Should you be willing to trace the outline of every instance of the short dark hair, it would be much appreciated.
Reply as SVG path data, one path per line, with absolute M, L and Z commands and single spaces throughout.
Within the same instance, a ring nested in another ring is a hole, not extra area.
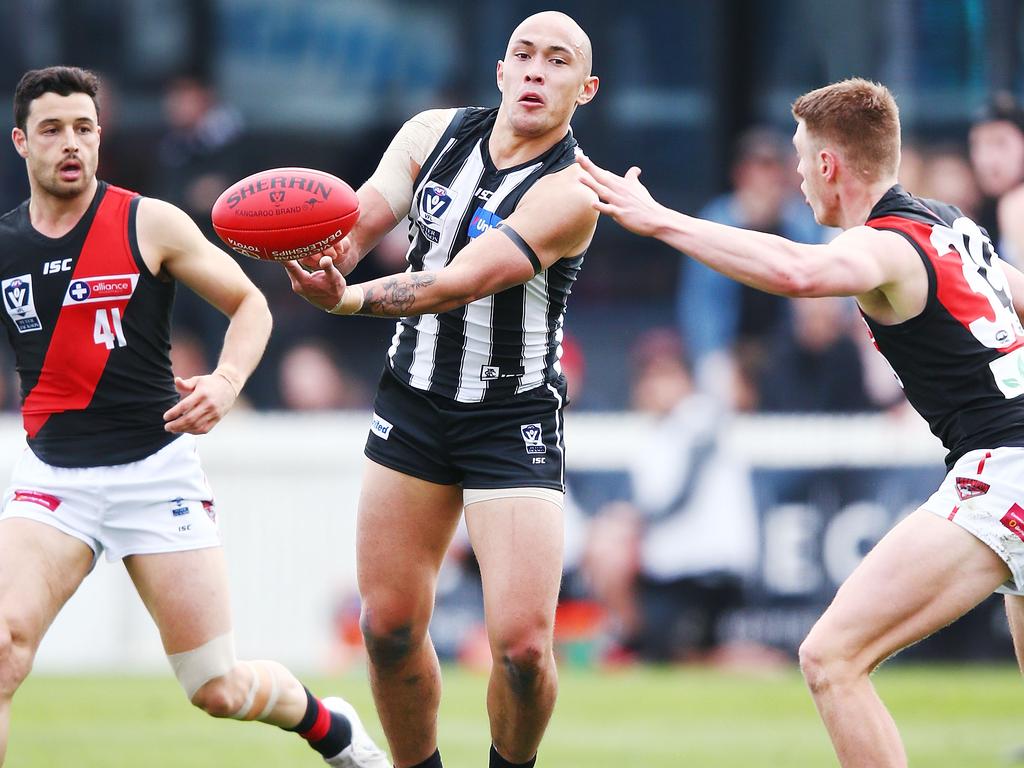
M 46 68 L 31 70 L 25 73 L 20 80 L 15 90 L 14 101 L 14 114 L 15 126 L 25 131 L 31 102 L 48 92 L 52 92 L 62 96 L 67 96 L 73 93 L 84 93 L 92 98 L 98 113 L 99 107 L 97 96 L 99 88 L 99 78 L 95 73 L 81 68 L 64 66 L 54 66 Z

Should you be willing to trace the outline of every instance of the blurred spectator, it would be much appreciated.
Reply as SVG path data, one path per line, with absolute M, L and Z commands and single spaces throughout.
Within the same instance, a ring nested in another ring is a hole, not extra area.
M 213 242 L 220 243 L 210 223 L 210 211 L 219 193 L 240 176 L 239 144 L 244 128 L 240 114 L 234 109 L 220 102 L 211 86 L 196 77 L 183 76 L 170 81 L 163 95 L 163 112 L 167 127 L 156 148 L 154 178 L 146 193 L 177 205 L 187 212 Z M 175 327 L 187 329 L 208 348 L 218 344 L 226 324 L 225 318 L 211 306 L 185 289 L 177 293 L 173 319 Z M 258 278 L 267 276 L 256 269 L 248 270 L 252 279 L 260 285 Z M 259 378 L 265 375 L 262 365 L 253 376 Z
M 710 392 L 720 391 L 733 383 L 731 356 L 740 342 L 762 347 L 787 323 L 787 303 L 782 298 L 748 288 L 690 259 L 685 259 L 681 270 L 677 309 L 684 342 L 692 355 L 700 388 Z M 733 191 L 712 200 L 698 215 L 703 218 L 729 225 L 776 234 L 801 242 L 822 242 L 826 231 L 816 224 L 810 209 L 800 197 L 793 150 L 785 137 L 769 129 L 755 128 L 744 134 L 738 144 L 732 172 Z
M 793 315 L 792 333 L 780 334 L 771 347 L 766 368 L 761 376 L 759 390 L 760 410 L 772 412 L 817 412 L 848 413 L 872 410 L 874 406 L 866 391 L 860 354 L 852 336 L 855 306 L 849 299 L 827 297 L 790 299 Z
M 617 503 L 602 511 L 593 523 L 584 566 L 592 589 L 618 623 L 624 646 L 644 660 L 726 660 L 731 650 L 723 633 L 723 615 L 743 604 L 745 580 L 755 571 L 758 555 L 758 522 L 748 473 L 744 465 L 728 454 L 718 438 L 725 423 L 719 402 L 695 391 L 677 334 L 659 328 L 640 339 L 633 353 L 633 409 L 647 421 L 641 442 L 630 446 L 631 504 Z
M 925 162 L 923 154 L 917 143 L 904 141 L 901 150 L 901 158 L 898 178 L 901 185 L 914 195 L 920 195 Z
M 236 179 L 240 171 L 238 149 L 244 129 L 241 113 L 220 101 L 212 86 L 195 77 L 183 76 L 172 81 L 163 95 L 163 109 L 168 128 L 158 145 L 157 157 L 160 173 L 157 196 L 179 205 L 198 221 L 208 225 L 210 209 L 220 192 Z
M 335 361 L 331 351 L 325 344 L 315 341 L 305 341 L 291 347 L 282 357 L 279 368 L 280 389 L 283 408 L 308 411 L 365 408 L 369 403 L 369 396 L 365 386 L 341 368 Z
M 1024 193 L 1021 188 L 1024 181 L 1024 112 L 1009 92 L 998 92 L 971 126 L 969 134 L 970 157 L 977 183 L 983 196 L 977 223 L 986 229 L 1000 256 L 1018 265 L 1024 257 L 1024 235 L 1021 231 L 1020 221 L 1024 216 Z
M 204 375 L 209 373 L 213 370 L 205 347 L 197 337 L 187 331 L 175 329 L 172 333 L 170 356 L 172 369 L 175 376 L 187 379 L 197 375 Z
M 567 333 L 562 338 L 562 356 L 559 361 L 567 383 L 567 397 L 570 404 L 575 404 L 582 398 L 585 387 L 585 379 L 586 367 L 582 349 L 575 337 Z
M 966 153 L 956 145 L 942 144 L 930 148 L 926 151 L 918 187 L 912 193 L 921 197 L 939 200 L 956 206 L 971 219 L 977 221 L 981 213 L 982 196 Z

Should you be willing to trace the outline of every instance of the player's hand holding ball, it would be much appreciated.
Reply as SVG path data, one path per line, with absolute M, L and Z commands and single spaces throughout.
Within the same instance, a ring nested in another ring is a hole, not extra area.
M 343 275 L 347 275 L 353 270 L 360 260 L 347 235 L 345 238 L 326 248 L 320 253 L 298 259 L 298 264 L 308 271 L 314 271 L 320 269 L 320 262 L 322 255 L 330 256 L 335 266 Z
M 347 238 L 359 216 L 359 200 L 352 187 L 333 175 L 307 168 L 276 168 L 250 175 L 225 190 L 214 204 L 212 218 L 214 229 L 224 242 L 236 252 L 256 259 L 284 262 L 293 290 L 315 306 L 335 314 L 352 314 L 362 307 L 363 297 L 361 289 L 347 289 L 344 277 L 357 263 L 358 257 Z

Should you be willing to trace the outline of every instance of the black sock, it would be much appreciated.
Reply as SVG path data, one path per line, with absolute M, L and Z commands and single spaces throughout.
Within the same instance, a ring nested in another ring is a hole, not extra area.
M 492 744 L 490 751 L 489 768 L 533 768 L 536 763 L 537 757 L 536 755 L 525 763 L 513 763 L 508 761 L 499 754 Z
M 417 764 L 411 768 L 443 768 L 440 753 L 438 748 L 430 757 L 418 764 Z
M 285 730 L 296 732 L 309 742 L 310 746 L 326 758 L 333 758 L 351 744 L 352 732 L 351 725 L 347 718 L 326 708 L 309 690 L 305 689 L 307 697 L 307 709 L 301 721 L 296 725 Z

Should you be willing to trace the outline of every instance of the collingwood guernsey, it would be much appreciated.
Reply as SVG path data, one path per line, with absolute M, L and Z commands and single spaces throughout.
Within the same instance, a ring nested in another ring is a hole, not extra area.
M 388 355 L 388 364 L 396 376 L 409 385 L 455 401 L 473 403 L 510 397 L 559 379 L 562 329 L 567 300 L 585 253 L 579 253 L 537 273 L 530 281 L 444 313 L 404 317 L 398 322 Z M 488 144 L 498 109 L 468 108 L 456 110 L 453 119 L 420 169 L 409 217 L 410 247 L 407 254 L 410 271 L 439 270 L 446 266 L 465 245 L 508 217 L 531 186 L 544 176 L 564 169 L 574 163 L 577 143 L 570 132 L 550 150 L 530 161 L 499 171 L 489 157 Z

